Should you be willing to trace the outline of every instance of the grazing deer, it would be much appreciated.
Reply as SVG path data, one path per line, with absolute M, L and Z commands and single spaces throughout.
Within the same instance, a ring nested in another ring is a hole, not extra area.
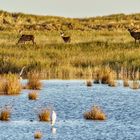
M 19 39 L 17 44 L 22 43 L 24 43 L 28 41 L 32 41 L 33 44 L 35 44 L 34 37 L 34 35 L 28 35 L 25 34 L 21 35 L 21 37 Z
M 60 32 L 61 34 L 61 36 L 63 40 L 65 43 L 69 43 L 71 40 L 70 36 L 64 36 L 66 35 L 62 32 Z
M 132 29 L 128 29 L 128 31 L 129 31 L 131 36 L 135 39 L 135 44 L 138 39 L 140 42 L 140 31 L 135 31 Z

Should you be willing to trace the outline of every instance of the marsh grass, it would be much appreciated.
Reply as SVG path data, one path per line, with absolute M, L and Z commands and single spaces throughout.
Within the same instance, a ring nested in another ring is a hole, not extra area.
M 102 111 L 100 107 L 96 106 L 93 106 L 90 111 L 84 113 L 84 118 L 88 120 L 106 120 L 106 116 L 104 112 Z
M 115 70 L 119 69 L 123 66 L 131 69 L 132 66 L 139 68 L 140 66 L 140 54 L 139 43 L 135 44 L 133 41 L 133 39 L 125 28 L 126 25 L 131 27 L 130 19 L 135 25 L 139 25 L 138 18 L 139 20 L 139 14 L 129 15 L 113 15 L 102 17 L 80 19 L 76 19 L 50 16 L 41 16 L 29 15 L 18 13 L 18 14 L 1 11 L 0 14 L 1 18 L 0 21 L 1 23 L 0 28 L 1 32 L 0 37 L 0 73 L 7 73 L 10 71 L 13 73 L 18 73 L 20 69 L 24 66 L 26 66 L 25 76 L 27 79 L 27 73 L 31 71 L 36 70 L 40 71 L 45 79 L 47 78 L 52 79 L 56 78 L 61 79 L 88 79 L 89 75 L 94 75 L 94 69 L 101 66 L 105 67 L 109 65 L 111 69 Z M 15 45 L 20 36 L 19 30 L 23 30 L 22 34 L 31 34 L 35 36 L 36 46 L 29 43 L 21 45 Z M 59 32 L 61 29 L 71 36 L 71 43 L 65 44 L 61 38 Z M 102 82 L 105 83 L 108 81 L 108 74 L 104 74 L 104 77 L 102 77 Z M 69 22 L 73 26 L 69 28 Z M 117 22 L 120 17 L 119 23 Z M 96 79 L 99 81 L 99 78 Z
M 28 95 L 28 99 L 31 100 L 37 100 L 38 98 L 38 93 L 33 91 L 34 92 L 30 92 Z
M 36 90 L 40 90 L 42 86 L 42 84 L 40 80 L 41 76 L 40 78 L 40 73 L 36 72 L 38 71 L 33 71 L 29 73 L 28 74 L 28 80 L 27 87 L 30 89 Z
M 37 130 L 34 134 L 34 138 L 37 139 L 41 139 L 42 137 L 42 132 L 38 131 Z
M 0 89 L 1 95 L 16 95 L 20 94 L 22 88 L 21 85 L 20 80 L 19 82 L 19 77 L 15 74 L 7 74 L 3 75 L 0 79 Z
M 1 110 L 0 111 L 0 120 L 3 121 L 9 121 L 11 114 L 11 109 L 9 107 L 5 107 Z
M 42 109 L 38 116 L 40 122 L 41 121 L 46 122 L 50 122 L 50 117 L 51 113 L 50 109 L 46 108 L 44 109 Z

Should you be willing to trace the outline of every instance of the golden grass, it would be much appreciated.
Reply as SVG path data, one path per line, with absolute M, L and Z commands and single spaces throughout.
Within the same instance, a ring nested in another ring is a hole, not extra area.
M 91 110 L 92 111 L 86 112 L 84 114 L 84 118 L 88 120 L 106 120 L 106 116 L 104 112 L 100 109 L 101 108 L 97 106 L 93 106 Z
M 21 89 L 22 89 L 21 84 L 19 80 L 19 77 L 17 75 L 13 74 L 5 74 L 4 77 L 3 75 L 1 79 L 0 77 L 0 91 L 2 95 L 18 95 L 20 93 Z
M 140 85 L 138 81 L 132 81 L 131 85 L 130 83 L 130 88 L 135 89 L 139 89 L 140 87 Z
M 40 90 L 42 86 L 40 79 L 40 74 L 37 72 L 35 71 L 31 71 L 33 72 L 28 73 L 28 81 L 27 86 L 29 89 Z
M 123 82 L 123 86 L 125 87 L 129 87 L 129 80 L 128 79 L 124 79 Z
M 6 107 L 2 109 L 0 113 L 0 120 L 3 121 L 9 121 L 11 115 L 11 111 L 10 108 Z
M 37 139 L 41 139 L 42 137 L 42 132 L 38 131 L 37 130 L 34 134 L 34 138 Z
M 33 91 L 34 92 L 29 93 L 28 95 L 28 99 L 31 100 L 37 100 L 38 98 L 38 93 Z
M 86 83 L 87 86 L 92 86 L 93 85 L 93 81 L 91 80 L 87 80 Z
M 39 116 L 39 121 L 50 122 L 50 116 L 51 114 L 50 109 L 46 108 L 47 109 L 44 109 L 39 113 L 38 118 Z

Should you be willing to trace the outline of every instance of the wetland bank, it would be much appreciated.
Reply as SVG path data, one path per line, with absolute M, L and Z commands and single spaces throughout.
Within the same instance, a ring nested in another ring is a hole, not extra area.
M 139 81 L 140 75 L 139 71 L 140 65 L 140 43 L 134 41 L 127 28 L 130 28 L 138 32 L 140 21 L 140 14 L 135 14 L 129 15 L 119 14 L 107 16 L 91 18 L 69 18 L 50 16 L 42 16 L 28 15 L 20 13 L 11 13 L 0 11 L 0 75 L 0 90 L 1 94 L 0 99 L 0 131 L 1 129 L 0 139 L 13 140 L 29 140 L 40 137 L 43 139 L 72 140 L 78 140 L 93 139 L 97 140 L 112 139 L 134 139 L 138 140 L 140 138 L 139 115 L 139 94 L 140 90 Z M 56 111 L 57 117 L 54 132 L 49 122 L 51 118 L 47 118 L 47 122 L 39 120 L 40 112 L 48 107 Z M 98 106 L 93 108 L 90 112 L 92 106 Z M 62 36 L 62 31 L 65 35 Z M 91 113 L 96 110 L 97 112 Z M 2 114 L 3 110 L 5 114 Z

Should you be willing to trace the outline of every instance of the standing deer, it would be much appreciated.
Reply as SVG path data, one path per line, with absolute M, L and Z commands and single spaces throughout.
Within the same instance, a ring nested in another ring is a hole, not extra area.
M 64 32 L 60 32 L 62 38 L 65 43 L 69 43 L 71 40 L 70 36 L 65 36 Z
M 140 42 L 140 31 L 135 31 L 132 29 L 128 29 L 128 31 L 129 31 L 131 36 L 135 39 L 135 44 L 138 39 Z
M 19 39 L 17 44 L 22 43 L 24 43 L 28 41 L 32 41 L 33 44 L 35 44 L 34 37 L 34 35 L 30 35 L 22 34 L 20 38 Z

